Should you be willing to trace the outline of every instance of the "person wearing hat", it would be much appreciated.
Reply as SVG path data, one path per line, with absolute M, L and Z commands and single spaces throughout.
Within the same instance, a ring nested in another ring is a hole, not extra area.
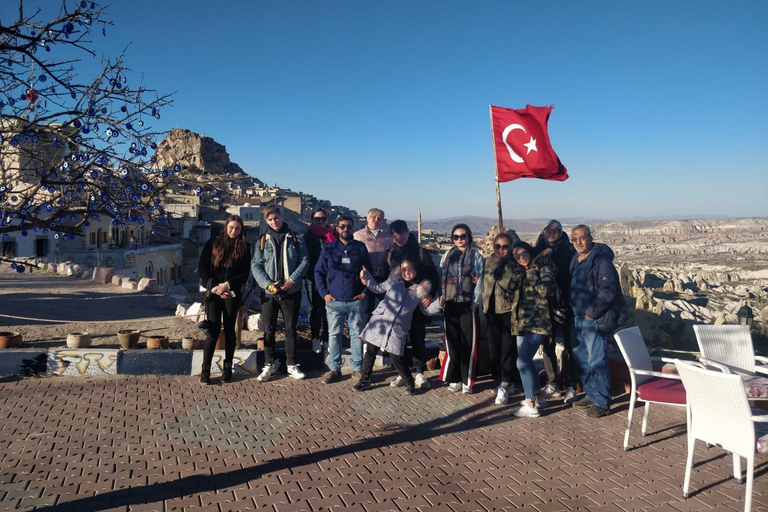
M 532 245 L 519 241 L 513 244 L 512 257 L 497 285 L 506 290 L 512 306 L 510 323 L 512 334 L 517 336 L 517 345 L 518 349 L 517 366 L 523 385 L 525 397 L 521 407 L 515 410 L 513 414 L 518 417 L 538 417 L 540 413 L 538 408 L 539 402 L 536 395 L 539 391 L 538 378 L 533 365 L 533 359 L 544 336 L 552 336 L 552 324 L 549 305 L 549 299 L 555 288 L 555 271 L 551 256 L 551 250 L 547 249 L 534 258 Z
M 545 225 L 534 246 L 534 258 L 549 248 L 552 252 L 552 259 L 556 272 L 556 291 L 550 299 L 550 310 L 552 314 L 553 326 L 553 334 L 543 340 L 543 356 L 544 365 L 547 375 L 547 383 L 543 390 L 543 394 L 547 396 L 560 396 L 558 377 L 558 367 L 556 353 L 556 341 L 558 337 L 562 338 L 563 346 L 561 357 L 560 377 L 565 393 L 565 403 L 572 403 L 576 397 L 575 390 L 578 379 L 572 360 L 571 349 L 570 310 L 569 304 L 570 286 L 570 266 L 575 250 L 559 221 L 552 219 Z
M 399 268 L 401 263 L 407 259 L 416 264 L 416 272 L 421 279 L 428 280 L 431 286 L 429 296 L 434 298 L 440 286 L 440 277 L 433 260 L 431 251 L 423 248 L 419 245 L 415 236 L 409 232 L 407 224 L 404 220 L 395 220 L 389 226 L 393 244 L 385 253 L 373 273 L 374 279 L 379 283 L 385 282 L 389 277 L 392 270 Z M 409 332 L 409 338 L 412 350 L 406 351 L 404 363 L 409 367 L 413 367 L 415 372 L 415 387 L 428 389 L 430 385 L 424 374 L 425 364 L 425 350 L 426 328 L 430 320 L 418 307 L 413 314 Z M 398 376 L 389 385 L 393 387 L 401 387 L 406 383 L 402 377 Z

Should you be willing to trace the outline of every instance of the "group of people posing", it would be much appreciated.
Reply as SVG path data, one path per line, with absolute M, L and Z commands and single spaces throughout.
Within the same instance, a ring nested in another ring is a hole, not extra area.
M 565 400 L 594 418 L 608 414 L 611 399 L 606 337 L 626 321 L 626 310 L 610 247 L 593 241 L 588 225 L 575 226 L 569 238 L 558 221 L 549 221 L 533 246 L 518 239 L 514 233 L 500 233 L 493 241 L 493 254 L 486 260 L 474 245 L 471 230 L 466 224 L 457 224 L 451 231 L 452 248 L 444 254 L 437 268 L 430 252 L 420 246 L 404 221 L 398 219 L 382 230 L 384 212 L 375 208 L 368 211 L 365 228 L 355 231 L 352 217 L 340 216 L 335 227 L 330 225 L 327 211 L 315 209 L 309 228 L 302 237 L 289 229 L 278 206 L 266 205 L 262 213 L 268 228 L 254 243 L 252 254 L 244 238 L 242 218 L 229 217 L 223 235 L 211 239 L 202 250 L 199 267 L 201 286 L 207 294 L 206 311 L 211 324 L 205 344 L 201 383 L 211 383 L 210 368 L 216 343 L 223 324 L 226 345 L 221 382 L 231 381 L 235 342 L 235 322 L 243 288 L 251 272 L 260 290 L 266 364 L 256 379 L 265 383 L 279 370 L 274 355 L 278 311 L 283 311 L 287 375 L 298 380 L 305 377 L 295 359 L 296 332 L 303 280 L 309 284 L 310 322 L 313 349 L 321 354 L 327 344 L 329 370 L 322 378 L 326 385 L 341 380 L 342 333 L 348 323 L 354 386 L 359 392 L 371 388 L 371 373 L 379 350 L 388 353 L 398 375 L 389 386 L 403 387 L 408 395 L 431 386 L 424 374 L 427 317 L 444 313 L 446 352 L 439 375 L 452 393 L 472 393 L 475 381 L 480 315 L 485 315 L 496 404 L 507 404 L 517 384 L 522 386 L 525 398 L 513 414 L 520 417 L 538 417 L 547 396 L 561 396 L 561 384 L 565 391 Z M 542 387 L 532 359 L 542 345 L 548 382 Z M 559 376 L 555 350 L 557 340 L 564 342 Z M 578 401 L 574 390 L 580 380 L 585 396 Z

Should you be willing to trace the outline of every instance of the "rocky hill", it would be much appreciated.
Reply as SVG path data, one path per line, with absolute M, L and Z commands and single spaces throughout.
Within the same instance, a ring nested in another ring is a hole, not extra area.
M 206 136 L 184 129 L 175 128 L 171 130 L 164 140 L 159 143 L 156 154 L 159 167 L 173 167 L 177 162 L 185 169 L 196 168 L 205 173 L 227 175 L 246 174 L 238 164 L 231 162 L 225 146 Z

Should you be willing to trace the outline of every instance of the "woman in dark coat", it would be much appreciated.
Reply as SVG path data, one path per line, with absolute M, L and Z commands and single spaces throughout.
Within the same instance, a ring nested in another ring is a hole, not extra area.
M 223 234 L 208 241 L 201 254 L 198 267 L 198 272 L 206 294 L 206 313 L 209 324 L 204 347 L 204 357 L 200 379 L 202 384 L 210 384 L 210 371 L 216 344 L 223 324 L 225 339 L 225 353 L 221 381 L 228 382 L 232 377 L 232 369 L 236 340 L 235 324 L 238 312 L 241 306 L 242 292 L 250 273 L 250 248 L 244 237 L 244 228 L 242 219 L 238 216 L 230 216 L 227 220 Z
M 309 268 L 306 275 L 311 286 L 310 301 L 311 305 L 310 318 L 309 316 L 313 350 L 317 353 L 321 353 L 323 344 L 328 342 L 328 326 L 324 299 L 320 295 L 314 282 L 314 270 L 324 245 L 335 240 L 335 232 L 332 226 L 329 226 L 329 219 L 327 211 L 322 208 L 316 208 L 312 215 L 312 221 L 304 236 L 304 240 L 309 258 Z

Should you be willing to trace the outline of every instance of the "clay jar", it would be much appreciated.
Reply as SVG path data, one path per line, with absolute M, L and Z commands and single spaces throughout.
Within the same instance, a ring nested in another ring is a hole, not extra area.
M 89 332 L 74 332 L 67 335 L 67 347 L 71 349 L 75 349 L 84 348 L 90 347 L 91 342 L 91 338 Z
M 20 346 L 22 341 L 22 336 L 19 332 L 15 331 L 0 331 L 0 349 L 7 348 L 12 348 Z
M 194 350 L 198 348 L 199 341 L 195 338 L 186 337 L 182 339 L 182 349 L 190 350 Z
M 123 349 L 136 348 L 138 344 L 140 335 L 140 331 L 136 330 L 125 329 L 123 330 L 119 330 L 117 333 L 118 340 L 120 344 L 120 348 Z
M 147 336 L 147 349 L 161 349 L 168 348 L 169 344 L 168 338 L 164 336 Z

